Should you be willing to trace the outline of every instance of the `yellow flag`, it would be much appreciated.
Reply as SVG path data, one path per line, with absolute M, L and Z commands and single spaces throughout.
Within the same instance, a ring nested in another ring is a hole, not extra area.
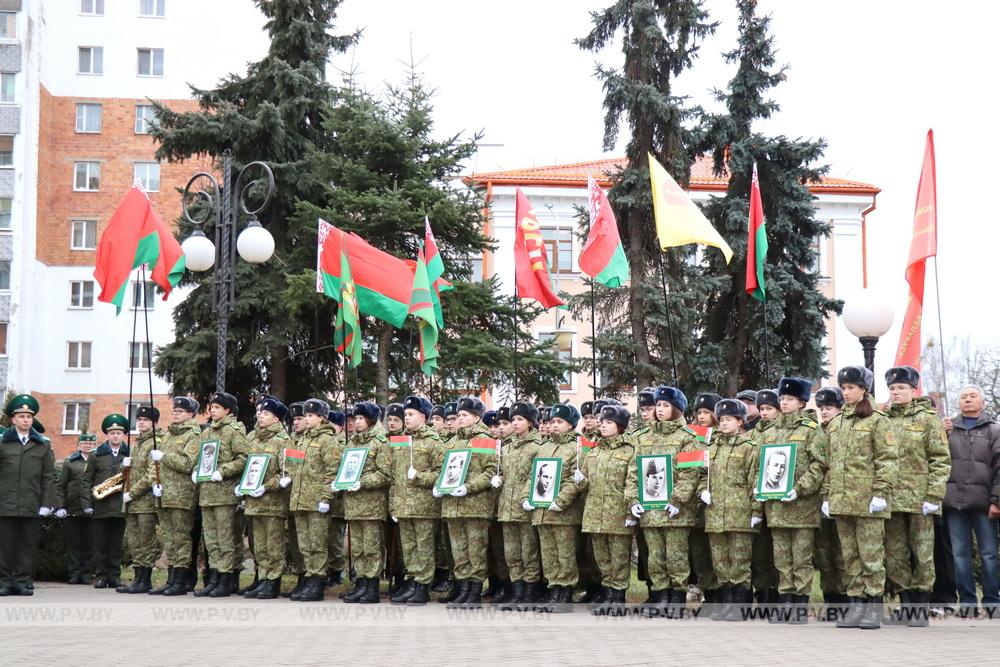
M 719 248 L 724 254 L 727 264 L 731 261 L 733 253 L 730 247 L 699 209 L 652 154 L 648 154 L 656 230 L 661 249 L 693 243 L 698 243 Z

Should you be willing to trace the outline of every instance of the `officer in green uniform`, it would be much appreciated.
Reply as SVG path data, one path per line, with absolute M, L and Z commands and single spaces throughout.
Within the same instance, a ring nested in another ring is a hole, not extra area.
M 759 451 L 749 437 L 742 433 L 742 425 L 746 417 L 746 406 L 737 399 L 720 399 L 713 407 L 718 424 L 718 433 L 713 434 L 709 448 L 709 474 L 702 477 L 699 487 L 699 496 L 705 507 L 705 530 L 709 537 L 714 570 L 721 587 L 715 610 L 711 615 L 712 620 L 740 621 L 746 619 L 746 613 L 752 600 L 750 588 L 751 535 L 762 519 L 763 507 L 754 497 Z
M 57 498 L 54 456 L 50 442 L 33 427 L 34 415 L 39 412 L 39 404 L 32 395 L 21 394 L 9 399 L 4 411 L 13 424 L 0 435 L 0 595 L 31 596 L 34 590 L 33 579 L 37 568 L 38 548 L 43 518 L 51 514 Z
M 247 441 L 244 428 L 235 418 L 238 408 L 237 399 L 227 392 L 216 392 L 210 399 L 208 408 L 211 424 L 201 435 L 201 445 L 212 442 L 217 448 L 216 466 L 209 481 L 197 482 L 198 467 L 192 471 L 192 479 L 199 485 L 199 504 L 202 513 L 203 535 L 210 563 L 215 567 L 206 586 L 195 592 L 195 596 L 226 597 L 239 590 L 237 576 L 231 569 L 237 558 L 235 546 L 235 511 L 239 500 L 233 493 L 233 484 L 242 473 L 246 462 L 247 452 Z
M 849 366 L 838 371 L 838 383 L 845 397 L 845 408 L 827 427 L 830 442 L 829 471 L 824 484 L 821 510 L 825 516 L 835 518 L 843 557 L 850 608 L 846 616 L 837 622 L 837 628 L 879 629 L 883 602 L 885 575 L 884 523 L 889 516 L 889 500 L 897 479 L 897 443 L 892 424 L 884 414 L 876 410 L 871 392 L 874 385 L 872 371 L 861 366 Z
M 155 468 L 160 468 L 150 458 L 151 451 L 162 442 L 165 433 L 157 427 L 160 416 L 159 410 L 155 406 L 139 405 L 136 411 L 136 424 L 138 435 L 130 450 L 132 470 L 130 482 L 122 498 L 126 508 L 126 537 L 135 572 L 133 584 L 116 589 L 118 593 L 141 594 L 152 590 L 151 579 L 152 571 L 161 549 L 157 531 L 158 524 L 157 501 L 151 490 L 156 481 Z
M 835 606 L 847 602 L 847 597 L 845 592 L 843 562 L 834 520 L 821 516 L 815 539 L 814 564 L 820 575 L 820 586 L 823 593 L 824 601 L 827 605 L 825 614 L 819 620 L 836 620 L 837 610 Z M 839 387 L 825 387 L 817 391 L 813 399 L 820 416 L 821 428 L 826 432 L 827 426 L 841 411 L 844 404 L 843 394 Z
M 928 626 L 929 602 L 934 582 L 934 516 L 940 515 L 946 485 L 951 469 L 951 459 L 947 436 L 942 423 L 927 398 L 913 396 L 920 380 L 920 372 L 909 366 L 890 368 L 884 376 L 890 392 L 891 405 L 887 413 L 897 436 L 898 475 L 892 496 L 892 512 L 885 526 L 886 578 L 900 598 L 901 608 L 893 620 L 915 627 Z
M 183 396 L 178 396 L 173 399 L 170 425 L 156 449 L 150 452 L 150 458 L 153 463 L 159 463 L 159 484 L 155 483 L 156 471 L 154 466 L 150 466 L 152 494 L 159 499 L 158 518 L 168 569 L 166 585 L 149 590 L 149 594 L 171 596 L 185 595 L 188 589 L 186 583 L 189 572 L 193 571 L 192 546 L 193 513 L 196 502 L 196 490 L 190 476 L 198 456 L 201 428 L 195 418 L 200 406 L 195 399 Z
M 64 541 L 66 546 L 69 573 L 68 584 L 92 584 L 92 531 L 89 517 L 83 513 L 80 497 L 83 487 L 81 482 L 87 459 L 96 447 L 96 435 L 84 433 L 79 436 L 78 450 L 64 460 L 57 485 L 57 495 L 55 516 L 62 520 Z
M 98 447 L 88 459 L 82 478 L 81 503 L 84 513 L 90 516 L 93 533 L 95 580 L 95 588 L 117 588 L 120 584 L 120 576 L 123 540 L 125 529 L 125 513 L 120 489 L 100 499 L 94 498 L 92 489 L 122 471 L 123 464 L 129 456 L 129 447 L 125 442 L 125 430 L 129 425 L 127 418 L 116 413 L 106 416 L 102 422 L 102 430 L 107 436 L 107 440 Z
M 345 565 L 345 540 L 346 522 L 344 518 L 343 493 L 334 493 L 329 514 L 330 518 L 330 526 L 328 536 L 328 553 L 326 587 L 342 584 Z M 335 448 L 339 456 L 346 445 L 346 439 L 345 432 L 347 420 L 345 413 L 339 410 L 331 410 L 328 416 L 328 420 L 333 427 L 334 433 Z
M 718 602 L 719 588 L 719 583 L 715 573 L 708 535 L 704 527 L 705 523 L 703 508 L 700 509 L 696 523 L 689 534 L 689 555 L 694 575 L 697 580 L 697 584 L 704 596 L 705 602 L 712 603 Z M 717 430 L 718 423 L 714 411 L 715 405 L 722 398 L 717 394 L 708 392 L 697 395 L 692 404 L 692 410 L 694 414 L 694 423 L 703 427 L 709 427 Z

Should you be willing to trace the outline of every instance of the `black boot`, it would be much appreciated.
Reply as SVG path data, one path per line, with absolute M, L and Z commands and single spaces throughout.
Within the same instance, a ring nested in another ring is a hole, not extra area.
M 211 569 L 207 574 L 203 588 L 194 592 L 194 597 L 202 597 L 209 596 L 216 588 L 219 585 L 220 575 L 218 571 Z
M 809 613 L 809 606 L 808 608 L 809 597 L 805 595 L 791 595 L 792 602 L 787 621 L 791 625 L 800 625 L 808 623 Z
M 117 593 L 128 593 L 131 585 L 122 583 L 121 580 L 115 581 L 110 578 L 109 579 L 108 587 L 114 587 Z M 140 580 L 140 573 L 142 568 L 137 566 L 133 568 L 133 578 L 132 585 Z
M 531 611 L 535 603 L 540 599 L 542 590 L 542 581 L 524 582 L 524 593 L 521 601 L 515 603 L 514 608 L 517 611 Z
M 485 600 L 496 596 L 500 586 L 500 581 L 498 577 L 491 577 L 488 578 L 488 585 L 482 593 L 481 597 Z
M 238 593 L 244 597 L 250 599 L 256 598 L 258 594 L 268 581 L 264 579 L 259 579 L 259 575 L 255 573 L 255 577 L 254 581 L 250 586 L 239 591 Z
M 358 602 L 360 597 L 364 595 L 367 589 L 367 577 L 356 577 L 355 582 L 356 587 L 342 598 L 345 603 L 354 603 Z
M 262 584 L 258 589 L 256 593 L 256 599 L 275 599 L 279 597 L 281 580 L 279 577 L 275 579 L 270 579 L 262 580 Z
M 435 571 L 434 577 L 430 585 L 432 592 L 441 593 L 448 592 L 449 587 L 449 570 L 442 568 L 437 568 Z
M 905 625 L 907 620 L 906 611 L 909 607 L 910 595 L 908 591 L 899 591 L 899 606 L 880 617 L 881 624 L 893 626 L 896 625 Z
M 298 595 L 298 598 L 291 598 L 297 601 L 306 602 L 311 602 L 322 601 L 324 598 L 324 577 L 320 576 L 309 576 L 305 585 Z
M 562 586 L 550 608 L 551 613 L 572 613 L 573 609 L 573 588 L 569 586 Z
M 407 579 L 399 591 L 394 595 L 390 596 L 390 604 L 406 604 L 415 591 L 416 584 L 413 579 Z
M 430 588 L 430 584 L 424 584 L 414 583 L 413 591 L 409 598 L 407 599 L 406 604 L 411 605 L 422 605 L 427 604 L 430 600 L 429 594 Z
M 214 598 L 228 597 L 238 591 L 237 578 L 237 574 L 230 572 L 226 572 L 219 575 L 219 583 L 213 591 L 208 596 Z
M 152 587 L 151 583 L 152 567 L 138 567 L 138 578 L 125 590 L 130 594 L 144 594 L 149 592 Z
M 366 585 L 363 593 L 354 601 L 363 604 L 371 604 L 380 602 L 380 591 L 379 587 L 380 581 L 378 577 L 366 578 Z
M 734 587 L 728 584 L 725 584 L 720 588 L 717 600 L 714 604 L 712 613 L 710 615 L 710 619 L 716 621 L 728 620 L 728 616 L 733 604 L 733 597 Z
M 466 591 L 467 583 L 465 580 L 456 580 L 448 593 L 437 600 L 441 603 L 453 604 L 463 597 Z
M 179 567 L 175 567 L 173 579 L 169 585 L 162 591 L 162 595 L 167 596 L 178 596 L 185 595 L 188 591 L 187 585 L 188 577 L 188 568 Z M 149 593 L 153 594 L 153 590 Z
M 492 601 L 493 604 L 504 604 L 510 602 L 513 598 L 513 591 L 512 582 L 508 579 L 504 579 L 499 582 L 496 593 L 494 595 Z
M 481 607 L 482 598 L 483 582 L 475 580 L 469 581 L 466 595 L 462 598 L 460 603 L 462 608 L 477 608 Z
M 848 597 L 848 608 L 844 616 L 837 621 L 836 627 L 841 628 L 857 628 L 861 619 L 865 612 L 864 598 L 859 597 Z
M 176 568 L 172 566 L 168 566 L 167 579 L 163 586 L 152 589 L 148 591 L 148 595 L 161 595 L 174 583 L 176 575 Z
M 341 592 L 338 597 L 343 600 L 350 596 L 355 596 L 359 595 L 364 586 L 364 578 L 355 576 L 352 580 L 352 588 Z
M 867 630 L 880 628 L 881 624 L 880 622 L 883 610 L 883 599 L 880 595 L 867 598 L 863 606 L 864 610 L 858 624 L 858 628 Z
M 747 620 L 752 602 L 752 594 L 749 588 L 742 586 L 733 586 L 731 594 L 732 600 L 726 613 L 725 621 L 738 622 Z
M 542 592 L 538 597 L 537 602 L 532 608 L 532 610 L 545 613 L 551 612 L 553 606 L 560 595 L 562 587 L 549 584 L 547 591 Z
M 778 624 L 783 623 L 787 623 L 791 608 L 791 596 L 788 594 L 779 594 L 776 602 L 771 608 L 768 618 L 768 622 Z
M 612 589 L 613 596 L 612 594 L 611 608 L 608 615 L 611 616 L 621 617 L 627 615 L 628 611 L 626 604 L 626 590 L 622 589 Z
M 912 627 L 927 627 L 929 624 L 929 607 L 930 593 L 925 591 L 919 592 L 914 591 L 910 595 L 911 608 L 909 616 L 907 618 L 907 626 Z
M 287 592 L 281 593 L 281 597 L 290 598 L 295 594 L 301 591 L 305 584 L 305 579 L 306 579 L 304 574 L 299 574 L 297 580 L 296 586 L 292 590 Z
M 504 600 L 499 601 L 501 611 L 509 611 L 516 610 L 519 604 L 525 602 L 526 584 L 523 580 L 514 580 L 510 586 L 509 593 Z
M 332 570 L 327 572 L 327 577 L 325 581 L 325 585 L 327 588 L 342 584 L 342 572 L 338 570 Z
M 599 603 L 604 601 L 605 591 L 604 587 L 598 582 L 587 582 L 584 587 L 584 595 L 577 601 L 581 603 L 594 604 Z
M 246 596 L 247 592 L 253 591 L 255 596 L 257 590 L 263 584 L 259 577 L 259 571 L 255 569 L 254 577 L 252 583 L 248 587 L 240 588 L 235 592 L 239 595 Z M 239 577 L 237 572 L 237 585 L 239 582 Z
M 198 574 L 197 563 L 189 568 L 188 567 L 184 581 L 185 591 L 188 592 L 193 592 L 197 586 Z

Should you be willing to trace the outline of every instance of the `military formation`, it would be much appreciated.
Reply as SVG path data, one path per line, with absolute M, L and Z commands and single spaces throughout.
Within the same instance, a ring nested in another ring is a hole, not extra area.
M 885 377 L 892 399 L 885 413 L 874 403 L 874 375 L 864 367 L 841 368 L 836 386 L 817 391 L 803 378 L 783 377 L 775 389 L 741 391 L 734 399 L 703 392 L 690 401 L 676 386 L 649 387 L 638 392 L 637 415 L 611 398 L 540 408 L 526 401 L 488 411 L 480 398 L 467 396 L 441 406 L 417 395 L 385 407 L 364 400 L 344 414 L 319 397 L 286 405 L 276 397 L 262 396 L 256 402 L 255 428 L 248 434 L 239 418 L 236 397 L 220 391 L 211 397 L 204 426 L 195 399 L 177 396 L 166 429 L 155 406 L 139 407 L 131 441 L 125 416 L 109 414 L 101 424 L 105 442 L 85 434 L 57 474 L 51 447 L 35 419 L 39 404 L 30 395 L 15 396 L 5 408 L 12 423 L 0 439 L 0 595 L 32 595 L 41 519 L 51 514 L 63 521 L 71 582 L 146 594 L 321 601 L 329 588 L 350 577 L 353 584 L 340 595 L 344 603 L 379 604 L 384 580 L 392 604 L 423 605 L 435 599 L 454 608 L 478 608 L 486 601 L 502 610 L 568 613 L 584 602 L 595 615 L 682 619 L 703 601 L 713 620 L 804 624 L 817 570 L 828 615 L 838 627 L 873 629 L 885 622 L 926 627 L 933 579 L 934 516 L 940 513 L 951 465 L 945 429 L 927 399 L 916 395 L 920 374 L 911 367 L 890 368 Z M 634 565 L 649 595 L 639 606 L 625 603 Z M 243 590 L 238 583 L 246 544 L 254 556 L 255 582 Z M 162 553 L 168 568 L 166 585 L 154 589 L 150 577 Z M 119 579 L 124 552 L 135 573 L 128 584 Z M 281 592 L 284 574 L 299 575 L 295 586 Z M 885 595 L 897 596 L 901 605 L 886 613 Z

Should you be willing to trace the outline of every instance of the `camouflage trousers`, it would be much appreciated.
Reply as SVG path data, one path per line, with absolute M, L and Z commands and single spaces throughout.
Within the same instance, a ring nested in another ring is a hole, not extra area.
M 202 523 L 203 537 L 210 565 L 221 572 L 229 572 L 236 559 L 235 540 L 234 533 L 235 505 L 222 505 L 218 506 L 202 507 Z
M 126 539 L 133 566 L 138 567 L 153 567 L 160 554 L 161 546 L 157 535 L 158 515 L 154 513 L 144 513 L 140 514 L 127 514 L 126 519 Z
M 814 540 L 814 528 L 772 528 L 773 551 L 774 565 L 778 573 L 779 581 L 778 590 L 780 594 L 809 595 L 811 591 L 814 573 L 813 564 Z
M 581 586 L 594 585 L 600 585 L 602 578 L 601 572 L 597 564 L 589 534 L 583 533 L 577 526 L 576 531 L 576 556 L 575 577 Z M 547 577 L 544 567 L 543 561 L 543 575 Z M 582 502 L 578 498 L 577 502 Z
M 500 524 L 503 534 L 504 556 L 510 579 L 514 581 L 537 582 L 540 578 L 541 571 L 539 549 L 539 539 L 534 527 L 530 522 L 504 522 Z
M 650 527 L 642 529 L 641 533 L 644 537 L 648 549 L 647 568 L 652 590 L 658 591 L 666 589 L 685 590 L 690 573 L 690 566 L 688 558 L 688 541 L 690 529 L 686 527 Z
M 708 534 L 714 571 L 719 585 L 725 585 L 750 587 L 750 570 L 752 543 L 752 533 L 748 532 L 726 532 Z
M 348 522 L 351 538 L 351 553 L 353 564 L 357 577 L 376 579 L 381 576 L 384 551 L 384 531 L 383 522 L 376 520 L 350 520 Z
M 764 522 L 759 527 L 759 532 L 753 534 L 751 552 L 751 583 L 754 591 L 763 591 L 769 589 L 778 589 L 778 575 L 774 565 L 773 556 L 774 551 L 771 531 Z
M 554 525 L 542 524 L 537 527 L 539 539 L 541 569 L 550 586 L 575 586 L 579 580 L 578 565 L 578 553 L 577 544 L 580 537 L 589 543 L 588 536 L 580 532 L 580 527 L 572 525 Z
M 247 517 L 241 506 L 237 506 L 236 510 L 233 515 L 233 557 L 231 571 L 238 573 L 242 571 L 244 558 L 244 535 L 246 534 L 248 538 L 248 543 L 252 545 L 253 539 L 252 524 Z
M 186 568 L 191 567 L 192 535 L 193 516 L 190 510 L 174 508 L 161 508 L 158 512 L 162 540 L 168 566 Z
M 504 580 L 510 579 L 510 575 L 505 556 L 504 533 L 500 523 L 491 519 L 489 526 L 488 573 L 491 580 L 495 579 Z
M 821 518 L 819 527 L 816 531 L 814 542 L 814 560 L 815 568 L 820 572 L 820 582 L 821 590 L 825 593 L 837 593 L 844 594 L 845 590 L 843 560 L 836 528 L 836 522 L 831 519 Z
M 327 571 L 332 572 L 342 572 L 345 568 L 345 532 L 346 522 L 344 518 L 340 517 L 331 517 L 328 535 L 328 548 Z
M 329 517 L 318 512 L 304 511 L 295 511 L 294 517 L 299 549 L 302 555 L 305 575 L 310 577 L 317 576 L 325 576 L 328 553 L 328 535 L 330 523 Z
M 698 586 L 703 591 L 719 589 L 720 582 L 713 564 L 712 551 L 710 547 L 708 535 L 704 532 L 704 527 L 690 528 L 688 543 L 688 550 L 691 568 L 697 579 Z
M 453 576 L 459 580 L 484 581 L 487 575 L 487 562 L 489 519 L 480 519 L 461 518 L 447 520 L 448 532 L 451 545 L 451 551 L 454 562 Z
M 428 584 L 432 582 L 434 571 L 435 534 L 435 520 L 420 518 L 399 518 L 399 531 L 406 576 L 413 579 L 417 584 Z
M 934 517 L 911 513 L 893 512 L 885 525 L 885 555 L 886 577 L 889 584 L 895 592 L 911 591 L 928 592 L 932 590 L 935 578 L 934 563 Z
M 294 514 L 290 514 L 287 519 L 285 524 L 286 538 L 286 559 L 292 573 L 298 575 L 303 575 L 305 570 L 302 554 L 299 548 L 296 522 Z
M 884 546 L 885 520 L 880 518 L 845 516 L 835 516 L 836 526 L 843 556 L 846 594 L 851 597 L 874 596 L 883 596 L 886 571 L 884 564 L 885 551 Z
M 280 579 L 283 573 L 285 561 L 285 521 L 283 517 L 255 515 L 251 517 L 252 521 L 254 540 L 254 554 L 258 579 Z
M 436 524 L 435 541 L 435 563 L 436 567 L 444 570 L 453 570 L 454 563 L 451 552 L 451 545 L 448 530 L 447 521 L 443 520 L 438 520 Z
M 596 561 L 602 576 L 602 585 L 617 590 L 626 590 L 629 584 L 630 574 L 632 541 L 633 537 L 631 534 L 623 535 L 617 534 L 591 533 L 590 536 Z

